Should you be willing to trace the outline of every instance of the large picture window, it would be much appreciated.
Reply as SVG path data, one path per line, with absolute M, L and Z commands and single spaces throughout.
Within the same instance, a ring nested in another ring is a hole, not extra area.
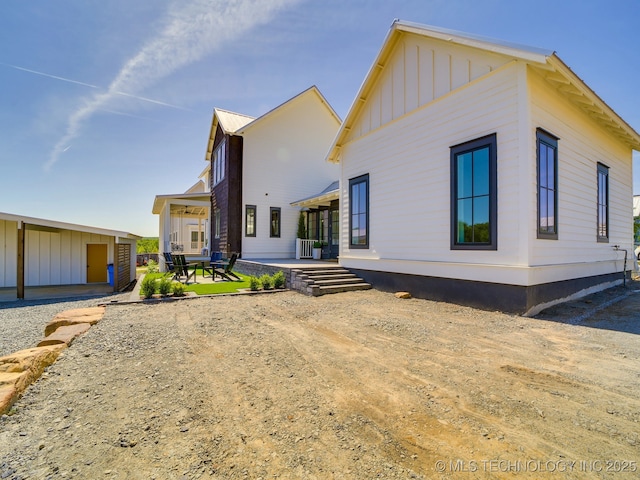
M 270 237 L 281 237 L 281 208 L 277 207 L 270 207 Z
M 539 129 L 536 134 L 537 152 L 537 172 L 538 186 L 537 190 L 538 202 L 538 210 L 537 221 L 538 225 L 537 234 L 537 238 L 546 239 L 558 239 L 557 216 L 557 201 L 558 197 L 557 182 L 558 157 L 557 153 L 558 149 L 558 139 Z
M 451 249 L 474 249 L 497 250 L 497 154 L 496 135 L 492 134 L 451 148 Z
M 256 237 L 256 205 L 246 205 L 245 210 L 245 236 L 250 237 Z
M 598 242 L 609 242 L 609 209 L 608 205 L 609 179 L 609 168 L 602 164 L 598 163 L 597 168 L 597 238 Z
M 349 244 L 351 248 L 369 248 L 369 175 L 367 174 L 349 180 L 349 217 L 350 237 Z

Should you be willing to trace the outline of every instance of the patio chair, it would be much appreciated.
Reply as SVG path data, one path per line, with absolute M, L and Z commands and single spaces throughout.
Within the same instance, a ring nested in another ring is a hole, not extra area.
M 197 267 L 193 265 L 193 269 L 190 273 L 189 269 L 189 265 L 184 255 L 177 254 L 179 255 L 172 255 L 173 259 L 174 267 L 176 272 L 173 278 L 182 283 L 182 275 L 186 276 L 184 283 L 188 283 L 193 276 L 195 282 L 195 278 Z
M 176 279 L 177 274 L 179 277 L 179 273 L 176 271 L 174 263 L 172 256 L 172 254 L 167 252 L 164 252 L 163 254 L 167 271 L 168 272 L 173 273 L 173 279 Z
M 203 266 L 203 276 L 206 272 L 214 278 L 215 277 L 214 269 L 222 264 L 222 252 L 218 251 L 216 252 L 212 252 L 210 263 L 208 267 Z
M 237 275 L 232 272 L 234 266 L 238 256 L 237 253 L 233 253 L 228 263 L 222 261 L 222 265 L 224 265 L 224 268 L 220 267 L 213 267 L 214 274 L 218 274 L 223 278 L 227 280 L 232 281 L 237 280 L 237 281 L 241 280 Z M 220 261 L 217 265 L 221 265 Z M 233 279 L 230 277 L 234 277 Z

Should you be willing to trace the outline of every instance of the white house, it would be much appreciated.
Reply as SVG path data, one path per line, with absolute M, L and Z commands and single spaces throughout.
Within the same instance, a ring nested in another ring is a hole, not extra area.
M 203 251 L 209 249 L 210 195 L 208 186 L 204 181 L 200 180 L 182 194 L 176 194 L 156 195 L 151 213 L 159 215 L 159 257 L 161 264 L 163 261 L 163 253 L 175 253 L 201 255 Z M 200 176 L 208 179 L 208 168 Z
M 129 284 L 136 276 L 136 244 L 140 237 L 131 233 L 5 213 L 0 213 L 0 289 L 16 289 L 16 298 L 24 298 L 25 287 L 76 285 L 111 283 L 115 291 Z
M 382 290 L 407 290 L 416 296 L 530 314 L 556 302 L 620 283 L 629 272 L 633 256 L 632 207 L 632 150 L 640 150 L 640 136 L 582 81 L 555 53 L 403 21 L 395 21 L 370 69 L 329 152 L 328 161 L 341 164 L 340 216 L 341 222 L 340 263 Z
M 341 120 L 317 88 L 313 86 L 258 118 L 254 118 L 220 109 L 214 110 L 206 158 L 210 166 L 211 213 L 211 251 L 238 252 L 243 259 L 290 258 L 295 257 L 295 241 L 300 208 L 290 203 L 320 191 L 339 177 L 339 166 L 324 161 L 326 153 L 337 133 Z M 317 231 L 319 219 L 315 216 L 316 223 L 309 226 L 313 233 Z

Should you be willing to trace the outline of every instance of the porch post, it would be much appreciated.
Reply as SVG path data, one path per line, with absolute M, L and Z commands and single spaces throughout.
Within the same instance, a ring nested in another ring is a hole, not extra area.
M 17 237 L 18 235 L 17 252 L 17 299 L 24 299 L 24 284 L 25 278 L 24 274 L 25 252 L 25 232 L 26 224 L 19 220 L 18 224 Z

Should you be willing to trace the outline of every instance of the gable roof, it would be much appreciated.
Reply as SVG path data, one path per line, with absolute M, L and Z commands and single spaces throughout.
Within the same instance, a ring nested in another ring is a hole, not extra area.
M 254 120 L 256 118 L 245 115 L 217 108 L 214 108 L 210 131 L 205 158 L 206 161 L 210 161 L 215 140 L 215 135 L 219 125 L 225 135 L 233 135 L 241 128 Z
M 311 95 L 316 96 L 327 109 L 331 115 L 339 125 L 341 123 L 341 119 L 315 85 L 314 85 L 288 100 L 247 124 L 237 130 L 240 135 L 244 135 L 248 130 L 252 129 L 256 125 L 268 120 L 278 112 L 304 98 Z
M 339 125 L 342 121 L 333 108 L 315 85 L 314 85 L 291 98 L 283 103 L 257 118 L 217 108 L 214 108 L 214 110 L 205 160 L 210 162 L 215 140 L 216 129 L 219 125 L 225 135 L 244 135 L 246 131 L 268 120 L 278 112 L 287 107 L 308 96 L 312 95 L 318 98 Z
M 336 163 L 340 162 L 340 151 L 369 96 L 374 85 L 378 81 L 396 46 L 403 34 L 409 33 L 508 56 L 527 62 L 550 83 L 560 89 L 571 101 L 627 145 L 636 150 L 640 150 L 640 135 L 617 114 L 566 65 L 553 51 L 516 44 L 451 30 L 399 20 L 394 20 L 379 52 L 368 72 L 328 153 L 327 160 Z

